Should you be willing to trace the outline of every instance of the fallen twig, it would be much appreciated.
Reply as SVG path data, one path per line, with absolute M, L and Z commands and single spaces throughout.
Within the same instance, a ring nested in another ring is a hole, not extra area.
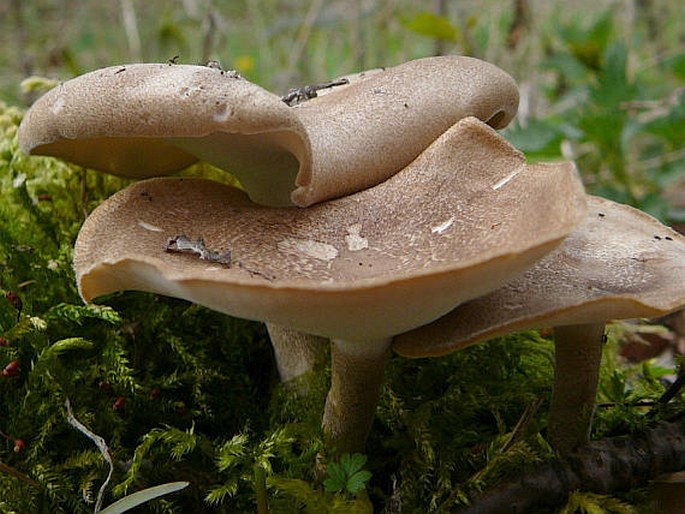
M 509 438 L 499 450 L 500 453 L 504 453 L 523 437 L 526 430 L 537 411 L 544 401 L 544 397 L 538 397 L 530 404 L 526 408 L 513 430 Z
M 0 462 L 0 472 L 13 476 L 18 479 L 32 486 L 32 487 L 40 489 L 41 485 L 37 482 L 17 469 L 7 465 Z
M 472 504 L 453 511 L 462 514 L 485 514 L 497 512 L 518 513 L 534 512 L 538 509 L 558 507 L 564 503 L 572 491 L 579 490 L 602 494 L 610 494 L 644 485 L 656 476 L 685 469 L 685 415 L 673 421 L 660 421 L 650 428 L 632 435 L 596 440 L 581 448 L 564 460 L 550 460 L 536 466 L 512 482 L 499 485 L 475 498 Z

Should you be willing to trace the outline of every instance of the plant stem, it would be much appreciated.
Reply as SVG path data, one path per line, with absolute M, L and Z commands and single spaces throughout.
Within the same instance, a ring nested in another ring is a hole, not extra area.
M 254 467 L 254 477 L 257 508 L 257 514 L 268 514 L 269 510 L 266 486 L 266 474 L 264 468 L 257 463 Z

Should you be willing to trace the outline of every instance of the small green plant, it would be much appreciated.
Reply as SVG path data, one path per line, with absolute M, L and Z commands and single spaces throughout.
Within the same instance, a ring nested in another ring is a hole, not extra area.
M 265 514 L 268 510 L 266 478 L 273 473 L 274 460 L 287 460 L 291 453 L 291 448 L 296 439 L 284 427 L 275 430 L 270 436 L 260 441 L 253 441 L 250 433 L 246 431 L 237 434 L 218 448 L 216 452 L 216 463 L 219 470 L 226 478 L 223 484 L 215 487 L 207 494 L 205 501 L 210 505 L 219 505 L 229 498 L 236 496 L 242 482 L 253 485 L 258 514 Z
M 288 479 L 274 476 L 269 483 L 283 495 L 274 502 L 274 513 L 286 513 L 303 510 L 307 513 L 316 514 L 371 514 L 374 510 L 366 492 L 367 483 L 372 476 L 370 472 L 363 469 L 367 459 L 367 455 L 355 454 L 343 454 L 339 461 L 329 463 L 326 469 L 328 476 L 323 483 L 323 489 L 310 482 L 297 479 Z
M 557 514 L 636 514 L 637 512 L 633 507 L 613 497 L 585 492 L 576 491 L 571 494 L 565 507 L 560 510 Z
M 366 455 L 356 454 L 344 454 L 338 463 L 334 462 L 328 465 L 327 469 L 329 476 L 324 482 L 324 487 L 326 491 L 336 493 L 347 493 L 355 495 L 364 490 L 368 481 L 371 477 L 371 473 L 363 469 L 367 459 Z

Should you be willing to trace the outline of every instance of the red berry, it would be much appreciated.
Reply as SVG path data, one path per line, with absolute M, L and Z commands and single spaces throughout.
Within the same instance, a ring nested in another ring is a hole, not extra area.
M 22 439 L 15 439 L 14 442 L 14 452 L 16 453 L 20 453 L 24 450 L 26 445 L 24 440 Z
M 119 396 L 115 401 L 112 406 L 112 409 L 117 411 L 123 408 L 126 402 L 126 397 L 122 396 Z
M 5 338 L 0 336 L 0 347 L 6 347 L 10 345 L 11 343 Z
M 0 375 L 7 377 L 14 377 L 18 376 L 21 372 L 21 362 L 17 359 L 8 363 L 2 371 Z
M 153 387 L 150 393 L 149 399 L 152 401 L 156 400 L 160 395 L 162 391 L 161 390 L 159 387 Z
M 17 311 L 21 311 L 23 306 L 23 303 L 21 299 L 17 293 L 11 291 L 7 291 L 4 296 L 12 305 Z
M 43 194 L 39 194 L 37 198 L 38 198 L 39 201 L 52 201 L 52 196 L 49 194 L 45 193 Z

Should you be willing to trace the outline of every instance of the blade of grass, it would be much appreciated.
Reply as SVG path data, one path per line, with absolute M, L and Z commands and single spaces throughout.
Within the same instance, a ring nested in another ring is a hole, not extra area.
M 119 500 L 100 511 L 100 514 L 120 514 L 128 511 L 138 506 L 151 500 L 186 488 L 190 484 L 187 482 L 173 482 L 145 489 L 129 495 Z

